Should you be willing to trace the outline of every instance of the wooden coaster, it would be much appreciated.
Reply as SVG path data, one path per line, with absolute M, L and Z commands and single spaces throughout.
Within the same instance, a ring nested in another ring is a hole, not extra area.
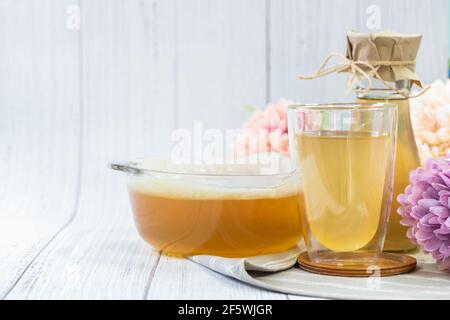
M 376 274 L 382 277 L 388 276 L 392 276 L 407 273 L 415 270 L 417 263 L 416 259 L 412 257 L 404 255 L 392 253 L 381 253 L 377 258 L 377 262 L 369 263 L 367 259 L 370 256 L 362 254 L 358 255 L 358 259 L 352 263 L 348 263 L 349 260 L 344 263 L 328 264 L 329 263 L 317 264 L 311 261 L 307 251 L 298 257 L 298 263 L 300 268 L 306 271 L 313 273 L 332 276 L 353 277 L 369 277 Z M 341 257 L 346 254 L 340 254 Z M 349 256 L 355 254 L 348 254 Z

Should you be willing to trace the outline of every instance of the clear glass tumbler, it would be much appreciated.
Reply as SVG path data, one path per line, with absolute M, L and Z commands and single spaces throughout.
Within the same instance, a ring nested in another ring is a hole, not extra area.
M 397 126 L 397 108 L 396 104 L 377 103 L 375 104 L 349 104 L 303 105 L 291 106 L 288 111 L 291 157 L 300 168 L 302 178 L 300 183 L 304 198 L 304 208 L 301 212 L 304 236 L 310 260 L 317 264 L 346 265 L 365 263 L 374 264 L 382 252 L 392 200 Z

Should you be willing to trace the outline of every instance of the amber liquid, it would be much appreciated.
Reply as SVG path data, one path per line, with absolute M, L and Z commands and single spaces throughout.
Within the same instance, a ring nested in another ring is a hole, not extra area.
M 384 248 L 385 251 L 408 251 L 417 247 L 406 237 L 408 228 L 400 224 L 400 215 L 396 212 L 400 206 L 397 200 L 397 196 L 403 192 L 409 183 L 409 172 L 420 166 L 420 161 L 414 136 L 410 117 L 409 104 L 409 99 L 378 100 L 370 99 L 358 99 L 358 103 L 367 103 L 390 102 L 398 105 L 398 133 L 396 155 L 394 181 L 394 188 L 391 211 L 389 220 L 387 233 Z
M 204 254 L 237 257 L 257 255 L 287 250 L 295 246 L 301 238 L 301 227 L 299 211 L 299 200 L 297 192 L 273 197 L 258 197 L 241 199 L 237 196 L 197 194 L 193 196 L 188 193 L 175 195 L 167 194 L 153 194 L 151 190 L 143 191 L 130 186 L 130 194 L 133 206 L 136 225 L 141 236 L 155 248 L 167 254 L 182 256 Z
M 386 194 L 387 186 L 385 182 L 391 139 L 387 136 L 372 136 L 366 133 L 346 132 L 337 133 L 333 132 L 329 135 L 323 132 L 320 136 L 316 135 L 301 134 L 297 137 L 300 162 L 303 174 L 303 185 L 305 201 L 305 220 L 311 232 L 311 236 L 326 248 L 335 252 L 351 252 L 361 249 L 371 242 L 379 229 L 383 202 L 383 198 Z

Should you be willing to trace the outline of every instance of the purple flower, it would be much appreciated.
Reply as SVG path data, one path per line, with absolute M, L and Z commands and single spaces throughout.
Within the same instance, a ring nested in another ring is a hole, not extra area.
M 424 251 L 431 254 L 442 270 L 450 272 L 450 154 L 447 158 L 438 160 L 434 159 L 428 159 L 423 167 L 418 168 L 410 173 L 410 183 L 406 188 L 404 193 L 399 195 L 397 199 L 401 205 L 397 212 L 402 216 L 401 223 L 409 228 L 407 235 L 412 242 L 421 246 Z

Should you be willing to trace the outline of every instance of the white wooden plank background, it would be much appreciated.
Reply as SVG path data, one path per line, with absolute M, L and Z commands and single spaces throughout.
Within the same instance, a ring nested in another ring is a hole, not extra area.
M 329 53 L 334 52 L 340 52 L 345 53 L 346 45 L 346 32 L 355 28 L 355 23 L 358 19 L 359 13 L 357 9 L 358 0 L 339 0 L 329 1 L 325 0 L 313 1 L 283 0 L 272 0 L 271 5 L 271 60 L 270 97 L 275 100 L 281 97 L 288 98 L 301 103 L 306 103 L 310 102 L 317 103 L 352 99 L 351 94 L 346 96 L 345 80 L 346 76 L 342 74 L 320 79 L 313 81 L 300 81 L 296 79 L 299 73 L 306 74 L 312 73 L 318 68 Z
M 170 148 L 170 132 L 180 126 L 191 128 L 193 119 L 203 120 L 206 126 L 223 128 L 238 127 L 247 116 L 241 107 L 246 104 L 262 105 L 268 100 L 284 97 L 306 102 L 350 98 L 344 95 L 340 76 L 313 82 L 300 82 L 295 79 L 296 73 L 313 71 L 329 51 L 344 51 L 346 30 L 356 28 L 365 29 L 366 7 L 375 3 L 382 9 L 382 28 L 410 32 L 422 32 L 425 37 L 419 61 L 419 71 L 426 81 L 445 77 L 447 61 L 447 0 L 374 1 L 338 0 L 238 0 L 0 0 L 0 180 L 0 298 L 116 298 L 157 299 L 170 298 L 275 299 L 298 298 L 256 289 L 208 271 L 189 261 L 162 257 L 141 241 L 134 230 L 123 180 L 106 168 L 109 161 L 167 152 Z M 68 9 L 72 5 L 81 9 L 81 29 L 67 29 Z
M 242 106 L 249 104 L 263 105 L 266 99 L 265 85 L 267 76 L 266 71 L 266 7 L 264 1 L 258 0 L 239 0 L 217 1 L 194 0 L 186 1 L 181 0 L 176 2 L 177 72 L 177 126 L 191 128 L 194 120 L 209 120 L 205 125 L 214 128 L 235 128 L 247 115 Z
M 73 216 L 76 207 L 80 170 L 80 111 L 79 34 L 71 32 L 64 27 L 66 22 L 65 11 L 70 1 L 47 1 L 0 1 L 0 10 L 0 180 L 0 297 L 4 297 L 24 272 L 26 272 L 41 250 L 60 232 Z

